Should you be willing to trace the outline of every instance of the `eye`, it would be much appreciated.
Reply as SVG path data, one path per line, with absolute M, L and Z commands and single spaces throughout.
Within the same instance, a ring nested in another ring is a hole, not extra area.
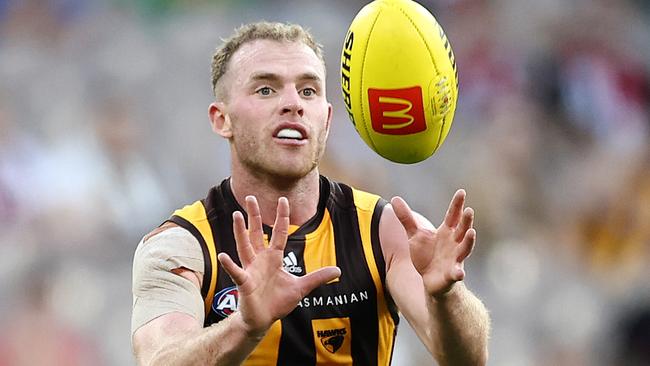
M 311 88 L 306 88 L 302 90 L 302 92 L 303 96 L 308 97 L 314 96 L 316 93 L 315 89 Z
M 257 93 L 263 96 L 268 96 L 272 94 L 273 90 L 269 87 L 262 87 L 257 90 L 256 89 L 256 94 Z

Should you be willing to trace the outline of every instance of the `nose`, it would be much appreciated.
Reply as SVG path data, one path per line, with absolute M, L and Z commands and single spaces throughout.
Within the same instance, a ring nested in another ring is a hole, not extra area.
M 294 88 L 286 88 L 281 101 L 281 114 L 292 114 L 294 113 L 302 117 L 304 113 L 302 102 L 298 91 Z

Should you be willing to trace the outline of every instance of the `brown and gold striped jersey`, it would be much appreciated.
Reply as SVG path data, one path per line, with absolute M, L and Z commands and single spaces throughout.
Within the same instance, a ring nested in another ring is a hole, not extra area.
M 363 192 L 320 176 L 320 196 L 316 215 L 300 227 L 291 227 L 283 262 L 284 269 L 298 277 L 329 265 L 339 266 L 342 273 L 339 279 L 317 288 L 301 300 L 294 311 L 275 323 L 244 364 L 251 365 L 390 365 L 399 316 L 397 310 L 385 287 L 385 262 L 379 242 L 379 220 L 386 201 L 378 196 Z M 211 189 L 206 198 L 177 210 L 169 220 L 189 230 L 200 243 L 205 261 L 204 279 L 201 291 L 205 304 L 205 327 L 218 322 L 237 310 L 238 290 L 228 275 L 220 266 L 216 258 L 218 252 L 226 252 L 239 265 L 232 227 L 232 212 L 240 211 L 246 216 L 245 211 L 235 200 L 230 187 L 230 180 L 226 179 L 219 185 Z M 264 225 L 267 242 L 273 228 Z

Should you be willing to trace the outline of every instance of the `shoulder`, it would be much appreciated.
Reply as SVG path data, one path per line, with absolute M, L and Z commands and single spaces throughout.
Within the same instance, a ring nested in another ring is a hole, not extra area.
M 151 247 L 168 246 L 168 243 L 184 243 L 185 245 L 194 246 L 194 244 L 200 245 L 198 241 L 190 231 L 182 227 L 171 221 L 167 221 L 144 236 L 138 245 L 138 251 L 145 247 Z M 179 245 L 171 245 L 175 247 Z
M 134 268 L 139 267 L 163 267 L 169 270 L 174 268 L 182 258 L 183 267 L 189 268 L 202 273 L 203 261 L 203 254 L 200 244 L 194 235 L 187 230 L 179 226 L 172 223 L 166 223 L 153 230 L 144 237 L 137 246 L 134 257 Z
M 165 273 L 170 272 L 183 277 L 189 280 L 200 289 L 202 285 L 205 262 L 204 256 L 199 242 L 188 230 L 176 225 L 162 225 L 144 237 L 137 246 L 133 259 L 133 267 L 132 271 L 134 288 L 139 288 L 159 278 L 170 278 Z
M 198 227 L 210 221 L 216 214 L 225 212 L 225 206 L 232 206 L 235 202 L 230 186 L 230 178 L 226 178 L 220 183 L 210 188 L 205 197 L 179 208 L 174 211 L 168 221 L 176 224 L 187 229 L 193 226 Z
M 167 230 L 176 227 L 180 227 L 177 224 L 169 221 L 167 221 L 158 227 L 154 229 L 147 234 L 141 239 L 143 243 L 150 239 L 150 238 Z
M 379 223 L 380 239 L 383 247 L 390 247 L 401 241 L 407 239 L 405 230 L 399 221 L 393 209 L 392 205 L 389 203 L 384 206 L 381 214 Z
M 390 266 L 390 264 L 395 257 L 400 257 L 408 254 L 408 238 L 406 231 L 396 215 L 391 204 L 387 203 L 382 210 L 379 223 L 379 236 L 382 249 L 384 253 L 387 265 Z M 420 226 L 431 229 L 435 229 L 434 225 L 422 215 L 415 211 L 411 211 Z
M 324 176 L 321 176 L 322 181 L 329 186 L 329 193 L 332 198 L 339 206 L 346 207 L 356 207 L 357 210 L 366 211 L 374 211 L 376 208 L 381 209 L 388 202 L 379 195 L 362 190 L 348 184 L 332 180 Z
M 361 210 L 368 211 L 373 211 L 376 209 L 380 210 L 384 209 L 388 202 L 380 196 L 376 194 L 371 193 L 353 188 L 352 189 L 354 199 L 354 203 L 357 208 Z
M 380 230 L 385 231 L 385 234 L 398 233 L 400 238 L 406 238 L 406 232 L 403 226 L 397 217 L 391 204 L 387 203 L 383 208 L 380 221 Z M 435 230 L 435 226 L 425 217 L 416 211 L 411 211 L 419 226 L 426 229 Z M 384 235 L 390 237 L 390 235 Z

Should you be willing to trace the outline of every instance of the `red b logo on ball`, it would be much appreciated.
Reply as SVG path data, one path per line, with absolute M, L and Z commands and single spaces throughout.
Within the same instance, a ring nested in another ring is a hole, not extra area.
M 422 94 L 422 89 L 418 86 L 400 89 L 368 89 L 368 98 L 371 116 L 372 128 L 378 133 L 393 135 L 407 135 L 425 131 L 427 127 L 424 112 Z

